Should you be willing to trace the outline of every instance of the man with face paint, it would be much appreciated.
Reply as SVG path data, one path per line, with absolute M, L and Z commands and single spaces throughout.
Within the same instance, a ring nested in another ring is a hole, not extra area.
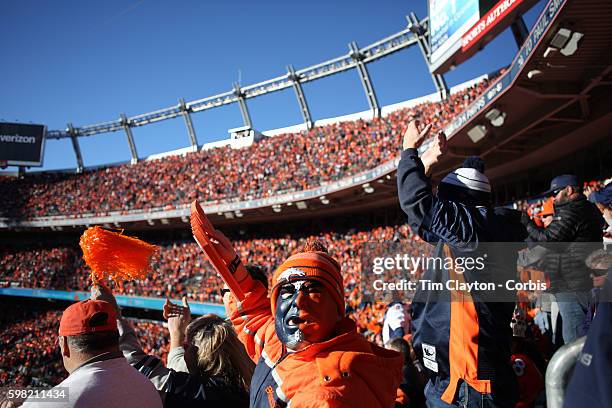
M 302 251 L 293 255 L 283 262 L 273 274 L 270 296 L 262 283 L 252 278 L 240 261 L 227 237 L 215 230 L 215 248 L 231 268 L 246 297 L 240 302 L 230 292 L 224 300 L 226 311 L 249 355 L 257 365 L 251 382 L 250 407 L 393 407 L 401 377 L 402 358 L 399 353 L 376 346 L 357 333 L 354 321 L 345 316 L 344 291 L 340 265 L 327 252 L 319 241 L 308 242 Z

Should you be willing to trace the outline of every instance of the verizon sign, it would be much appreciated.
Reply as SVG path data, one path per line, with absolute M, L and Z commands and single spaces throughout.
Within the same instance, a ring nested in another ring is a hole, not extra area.
M 501 0 L 472 27 L 462 38 L 462 46 L 461 51 L 465 52 L 478 42 L 486 34 L 494 27 L 502 23 L 502 21 L 512 13 L 524 0 Z
M 46 128 L 44 125 L 25 124 L 15 123 L 0 123 L 0 162 L 9 166 L 41 166 L 44 149 L 44 143 Z

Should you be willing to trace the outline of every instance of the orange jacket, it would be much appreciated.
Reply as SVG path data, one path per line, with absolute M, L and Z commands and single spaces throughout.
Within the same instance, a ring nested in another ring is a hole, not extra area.
M 241 303 L 232 298 L 229 303 L 227 313 L 249 355 L 257 365 L 251 384 L 251 407 L 392 407 L 402 376 L 403 359 L 399 353 L 381 348 L 369 342 L 357 333 L 354 321 L 346 317 L 336 324 L 336 336 L 327 341 L 313 344 L 298 352 L 288 353 L 276 335 L 269 297 L 262 284 L 248 277 L 240 283 L 246 297 Z

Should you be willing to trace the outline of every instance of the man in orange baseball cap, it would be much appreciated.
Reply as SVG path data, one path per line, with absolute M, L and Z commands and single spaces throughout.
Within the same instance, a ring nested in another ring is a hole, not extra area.
M 114 306 L 104 300 L 85 300 L 71 305 L 64 312 L 60 321 L 59 336 L 59 343 L 64 365 L 70 375 L 56 387 L 64 398 L 40 404 L 45 407 L 106 407 L 133 406 L 162 407 L 160 396 L 150 381 L 143 375 L 127 363 L 119 349 L 119 335 L 117 327 L 117 317 Z M 37 402 L 25 401 L 24 407 L 38 406 Z

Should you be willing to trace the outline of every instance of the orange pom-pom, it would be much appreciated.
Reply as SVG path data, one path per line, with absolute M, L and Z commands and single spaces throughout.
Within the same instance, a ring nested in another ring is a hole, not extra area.
M 95 226 L 87 229 L 80 238 L 80 245 L 83 251 L 83 258 L 92 271 L 92 278 L 94 282 L 108 277 L 112 279 L 118 284 L 125 280 L 144 279 L 151 268 L 151 257 L 158 251 L 158 247 L 135 238 L 130 237 Z

